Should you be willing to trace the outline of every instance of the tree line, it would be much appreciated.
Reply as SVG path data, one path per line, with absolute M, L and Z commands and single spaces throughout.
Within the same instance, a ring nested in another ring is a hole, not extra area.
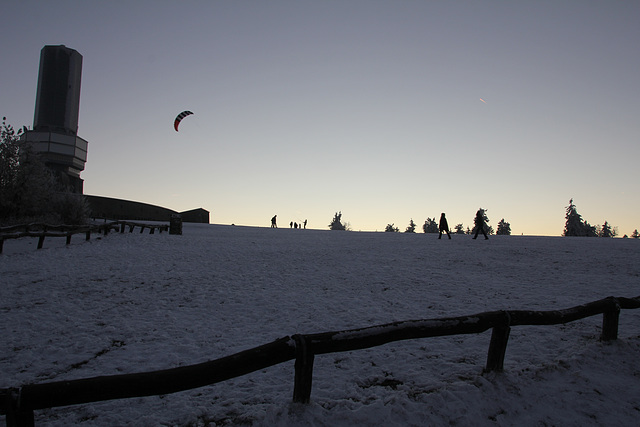
M 613 226 L 606 221 L 601 225 L 591 226 L 578 212 L 571 198 L 567 207 L 566 206 L 565 225 L 562 236 L 606 237 L 614 237 L 618 236 L 618 228 Z M 487 210 L 480 208 L 484 221 L 483 227 L 486 234 L 493 235 L 511 235 L 511 228 L 510 223 L 503 218 L 499 221 L 495 233 L 492 226 L 488 225 L 489 219 L 486 214 Z M 333 219 L 329 225 L 330 230 L 349 230 L 347 223 L 342 223 L 342 212 L 336 212 Z M 439 233 L 439 224 L 436 220 L 436 217 L 432 218 L 428 217 L 422 227 L 423 233 Z M 472 229 L 460 223 L 454 226 L 453 230 L 449 230 L 451 234 L 466 235 L 472 234 L 476 226 Z M 404 231 L 406 233 L 416 233 L 417 224 L 411 219 Z M 392 223 L 386 225 L 385 232 L 400 232 L 400 229 Z M 636 228 L 631 235 L 632 238 L 639 238 L 640 234 Z M 626 233 L 622 238 L 627 238 Z
M 492 226 L 488 225 L 489 219 L 486 213 L 486 209 L 480 208 L 484 221 L 483 227 L 486 234 L 493 235 L 511 235 L 511 230 L 510 223 L 505 221 L 505 218 L 501 219 L 497 226 L 497 231 L 494 230 Z M 329 226 L 329 230 L 350 230 L 349 223 L 342 223 L 342 212 L 336 212 Z M 439 233 L 439 223 L 433 218 L 428 217 L 422 227 L 424 233 Z M 473 229 L 465 228 L 462 223 L 454 225 L 453 230 L 448 230 L 452 234 L 463 234 L 470 235 L 475 229 L 475 225 Z M 404 233 L 416 233 L 417 224 L 411 218 L 409 224 L 405 229 Z M 400 232 L 400 229 L 393 224 L 388 224 L 385 228 L 385 232 Z
M 496 230 L 490 225 L 488 224 L 489 220 L 486 213 L 487 209 L 480 208 L 480 211 L 482 211 L 483 223 L 479 225 L 474 223 L 474 228 L 464 227 L 463 223 L 456 224 L 453 228 L 448 230 L 451 234 L 470 235 L 474 231 L 477 226 L 482 226 L 486 234 L 491 235 L 511 235 L 511 230 L 510 223 L 503 218 L 499 222 Z M 436 221 L 436 217 L 432 218 L 428 217 L 422 227 L 423 233 L 439 233 L 440 231 L 439 223 Z M 417 227 L 412 218 L 404 232 L 407 233 L 415 233 Z M 399 228 L 392 224 L 388 224 L 385 228 L 385 232 L 400 232 Z
M 609 224 L 607 220 L 601 225 L 596 225 L 594 226 L 582 218 L 573 202 L 573 198 L 571 198 L 566 209 L 565 219 L 566 219 L 563 236 L 596 237 L 616 237 L 618 234 L 618 228 Z M 639 238 L 640 236 L 636 228 L 631 235 L 632 238 Z M 622 238 L 628 238 L 626 234 Z

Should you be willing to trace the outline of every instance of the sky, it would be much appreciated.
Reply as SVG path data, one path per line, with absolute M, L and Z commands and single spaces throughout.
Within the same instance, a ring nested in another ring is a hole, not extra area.
M 83 175 L 85 193 L 151 203 L 179 211 L 201 207 L 211 212 L 211 223 L 268 226 L 274 214 L 280 227 L 307 219 L 309 228 L 326 229 L 337 211 L 353 230 L 383 230 L 388 223 L 404 230 L 412 219 L 419 226 L 446 211 L 449 225 L 472 226 L 476 209 L 484 207 L 494 229 L 503 217 L 515 235 L 561 235 L 570 198 L 591 225 L 610 223 L 623 235 L 639 228 L 640 88 L 640 3 L 627 1 L 322 1 L 55 1 L 3 1 L 0 115 L 15 127 L 32 126 L 40 52 L 43 46 L 65 44 L 84 56 L 78 134 L 89 142 L 88 159 Z M 183 110 L 194 111 L 175 132 L 172 120 Z

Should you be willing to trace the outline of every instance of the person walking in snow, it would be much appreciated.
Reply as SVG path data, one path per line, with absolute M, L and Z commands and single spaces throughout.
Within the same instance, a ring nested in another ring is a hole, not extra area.
M 277 228 L 276 219 L 277 215 L 274 215 L 271 220 L 271 228 Z
M 441 213 L 441 215 L 439 223 L 439 235 L 438 239 L 441 239 L 443 232 L 447 232 L 446 233 L 449 239 L 451 239 L 447 220 L 445 216 L 445 213 Z
M 485 230 L 485 210 L 481 208 L 477 211 L 474 221 L 475 227 L 475 234 L 473 238 L 473 239 L 477 239 L 478 235 L 481 231 L 485 238 L 485 240 L 489 240 Z

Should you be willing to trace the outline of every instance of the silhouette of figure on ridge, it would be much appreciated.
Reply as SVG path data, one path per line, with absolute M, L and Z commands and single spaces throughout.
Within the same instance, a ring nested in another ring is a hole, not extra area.
M 441 216 L 439 222 L 439 235 L 438 239 L 441 239 L 443 232 L 447 232 L 446 233 L 449 239 L 451 239 L 451 237 L 447 220 L 445 216 L 445 213 L 441 213 Z

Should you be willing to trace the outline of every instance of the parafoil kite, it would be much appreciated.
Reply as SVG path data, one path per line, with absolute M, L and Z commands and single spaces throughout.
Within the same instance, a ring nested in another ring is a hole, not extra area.
M 178 131 L 178 127 L 182 119 L 189 115 L 195 114 L 193 112 L 189 111 L 183 111 L 177 116 L 174 122 L 174 128 L 176 131 L 177 132 Z

